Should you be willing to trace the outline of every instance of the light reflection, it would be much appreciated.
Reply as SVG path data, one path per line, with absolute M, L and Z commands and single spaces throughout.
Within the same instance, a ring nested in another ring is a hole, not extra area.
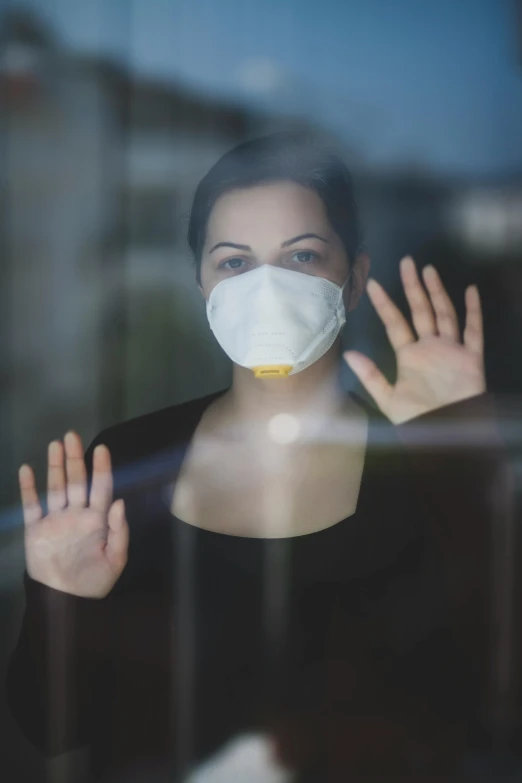
M 301 429 L 300 421 L 294 415 L 286 413 L 281 413 L 273 416 L 270 420 L 268 426 L 269 437 L 275 442 L 281 444 L 287 444 L 295 442 L 299 436 Z
M 246 734 L 234 738 L 209 759 L 192 771 L 184 783 L 242 783 L 291 783 L 295 778 L 295 774 L 281 766 L 275 758 L 273 751 L 273 744 L 268 736 L 261 734 Z

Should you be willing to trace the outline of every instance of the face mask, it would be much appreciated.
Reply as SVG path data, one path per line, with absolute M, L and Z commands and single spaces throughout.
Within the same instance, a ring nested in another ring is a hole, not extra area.
M 323 278 L 264 264 L 256 269 L 222 281 L 213 288 L 207 303 L 207 315 L 210 326 L 218 342 L 233 362 L 252 369 L 257 377 L 284 377 L 304 370 L 324 355 L 334 342 L 346 320 L 342 295 L 345 284 L 341 287 Z

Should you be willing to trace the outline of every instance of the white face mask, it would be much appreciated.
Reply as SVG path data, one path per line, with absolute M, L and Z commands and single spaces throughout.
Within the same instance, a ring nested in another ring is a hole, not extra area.
M 323 356 L 334 342 L 346 320 L 342 293 L 345 284 L 341 287 L 321 277 L 265 264 L 256 269 L 221 281 L 212 290 L 207 303 L 207 315 L 210 326 L 218 342 L 233 362 L 252 369 L 257 377 L 282 377 L 302 371 Z

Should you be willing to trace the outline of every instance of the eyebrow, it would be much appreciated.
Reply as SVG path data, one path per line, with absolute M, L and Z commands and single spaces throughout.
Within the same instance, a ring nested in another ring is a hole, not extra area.
M 215 250 L 221 247 L 230 247 L 241 250 L 247 251 L 251 251 L 251 246 L 238 244 L 230 242 L 219 242 L 208 251 L 211 253 Z
M 306 233 L 295 237 L 282 243 L 281 247 L 286 247 L 304 239 L 316 238 L 320 240 L 325 243 L 329 243 L 328 240 L 314 233 Z
M 328 240 L 314 233 L 306 233 L 288 240 L 282 243 L 280 247 L 287 247 L 295 243 L 304 239 L 316 238 L 325 243 L 329 243 Z M 209 250 L 209 254 L 221 247 L 230 247 L 245 251 L 251 251 L 251 246 L 228 242 L 219 242 Z

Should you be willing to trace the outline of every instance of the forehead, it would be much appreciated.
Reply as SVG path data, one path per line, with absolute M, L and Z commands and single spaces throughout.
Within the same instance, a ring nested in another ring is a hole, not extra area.
M 329 233 L 331 230 L 323 203 L 317 194 L 308 188 L 292 182 L 277 182 L 232 190 L 220 196 L 212 210 L 207 227 L 207 244 L 213 241 L 228 240 L 251 245 L 252 235 L 264 236 L 269 229 L 271 237 L 286 239 L 291 236 L 310 231 Z

